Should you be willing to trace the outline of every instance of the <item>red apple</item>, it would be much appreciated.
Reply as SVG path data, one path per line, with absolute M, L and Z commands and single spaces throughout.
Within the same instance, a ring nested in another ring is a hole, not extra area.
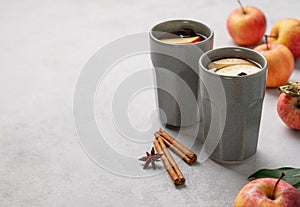
M 263 12 L 257 8 L 253 6 L 247 6 L 243 7 L 241 4 L 241 8 L 238 8 L 232 11 L 227 20 L 227 29 L 230 35 L 236 44 L 243 46 L 248 46 L 253 45 L 259 42 L 262 38 L 266 30 L 266 18 Z
M 163 39 L 159 40 L 165 43 L 174 44 L 187 44 L 194 43 L 202 41 L 201 40 L 200 36 L 196 36 L 194 37 L 178 38 Z
M 268 63 L 268 72 L 266 86 L 271 88 L 272 87 L 278 87 L 286 83 L 289 79 L 294 69 L 294 59 L 292 54 L 290 50 L 285 46 L 281 44 L 273 44 L 268 43 L 257 46 L 253 49 L 259 52 L 267 59 Z
M 291 185 L 283 180 L 279 180 L 275 178 L 260 178 L 250 182 L 243 187 L 240 191 L 236 197 L 235 204 L 234 202 L 234 207 L 300 207 L 300 193 Z
M 280 91 L 282 92 L 279 97 L 277 103 L 277 111 L 279 116 L 285 124 L 289 127 L 293 129 L 300 130 L 300 82 L 290 82 L 285 85 L 280 87 Z
M 296 19 L 292 18 L 285 18 L 287 19 L 282 19 L 275 23 L 271 31 L 271 37 L 273 37 L 269 40 L 274 43 L 284 44 L 286 46 L 290 49 L 293 54 L 295 59 L 297 59 L 300 55 L 300 21 Z

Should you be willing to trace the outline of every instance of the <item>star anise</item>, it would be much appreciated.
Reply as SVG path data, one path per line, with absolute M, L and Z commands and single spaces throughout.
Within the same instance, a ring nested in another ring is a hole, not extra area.
M 155 162 L 155 161 L 159 161 L 159 158 L 164 154 L 159 154 L 155 153 L 154 146 L 153 148 L 152 146 L 151 153 L 146 152 L 146 156 L 140 158 L 139 160 L 144 161 L 145 161 L 145 163 L 143 169 L 147 168 L 151 162 L 151 164 L 154 170 L 156 169 Z

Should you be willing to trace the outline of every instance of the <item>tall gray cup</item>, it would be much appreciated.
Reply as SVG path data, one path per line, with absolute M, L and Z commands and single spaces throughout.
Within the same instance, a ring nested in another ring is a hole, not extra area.
M 199 22 L 188 20 L 172 20 L 157 24 L 150 30 L 150 38 L 151 58 L 154 68 L 157 87 L 156 94 L 158 104 L 160 111 L 160 119 L 166 126 L 177 127 L 181 127 L 190 126 L 200 121 L 198 104 L 199 86 L 198 62 L 201 55 L 213 47 L 213 31 L 206 25 Z M 191 29 L 196 33 L 202 34 L 205 39 L 197 43 L 187 44 L 172 44 L 159 41 L 167 34 L 181 30 L 182 29 Z
M 209 154 L 211 159 L 221 163 L 230 164 L 239 163 L 250 157 L 256 153 L 260 124 L 262 108 L 266 85 L 267 61 L 262 55 L 253 50 L 240 47 L 226 47 L 212 50 L 202 55 L 199 61 L 199 67 L 201 79 L 200 88 L 201 88 L 202 118 L 201 126 L 203 127 L 204 135 L 204 150 Z M 236 76 L 220 75 L 213 71 L 208 69 L 208 64 L 216 60 L 224 58 L 240 58 L 252 61 L 261 66 L 260 71 L 250 75 Z

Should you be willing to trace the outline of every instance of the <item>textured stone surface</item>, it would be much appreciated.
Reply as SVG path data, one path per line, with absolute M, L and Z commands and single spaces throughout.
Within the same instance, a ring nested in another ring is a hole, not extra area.
M 139 178 L 121 176 L 111 173 L 95 164 L 87 155 L 81 146 L 74 127 L 72 112 L 72 100 L 77 78 L 90 57 L 99 49 L 111 41 L 126 35 L 147 31 L 156 23 L 167 19 L 178 18 L 187 18 L 207 22 L 215 31 L 215 47 L 233 45 L 226 29 L 226 17 L 237 6 L 236 2 L 211 0 L 187 2 L 177 0 L 156 1 L 120 0 L 116 1 L 76 0 L 47 1 L 29 0 L 2 0 L 0 4 L 0 54 L 1 58 L 0 95 L 0 206 L 31 206 L 181 206 L 232 206 L 236 194 L 247 181 L 247 176 L 260 168 L 273 168 L 283 166 L 292 166 L 299 167 L 300 145 L 299 132 L 291 130 L 284 126 L 278 117 L 276 111 L 277 90 L 267 90 L 263 113 L 258 153 L 243 164 L 235 166 L 222 166 L 210 160 L 191 167 L 182 162 L 178 163 L 188 181 L 185 188 L 175 189 L 168 175 L 160 166 L 158 175 Z M 244 4 L 256 5 L 264 11 L 268 20 L 267 34 L 276 20 L 286 17 L 294 17 L 299 19 L 299 0 L 281 1 L 256 1 L 245 0 Z M 137 108 L 132 118 L 137 128 L 146 128 L 143 108 Z M 125 145 L 120 150 L 128 153 L 132 156 L 142 155 L 149 148 L 131 149 Z M 110 108 L 104 104 L 96 113 L 101 115 L 99 120 L 110 114 Z M 298 59 L 292 79 L 300 81 L 300 63 Z M 153 107 L 153 94 L 150 90 L 149 101 L 145 99 L 138 100 L 148 107 Z M 125 71 L 136 64 L 122 65 Z M 194 150 L 199 153 L 200 145 L 196 143 Z M 116 133 L 113 128 L 108 132 L 108 136 Z M 102 99 L 106 100 L 108 93 L 102 93 Z M 111 77 L 116 84 L 119 77 Z M 117 140 L 110 144 L 116 147 Z

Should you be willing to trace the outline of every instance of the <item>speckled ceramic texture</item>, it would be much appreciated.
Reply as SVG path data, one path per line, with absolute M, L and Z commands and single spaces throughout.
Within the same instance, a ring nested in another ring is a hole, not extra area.
M 201 57 L 199 62 L 200 66 L 200 75 L 202 80 L 207 83 L 205 87 L 202 81 L 201 84 L 201 98 L 202 108 L 201 125 L 204 131 L 204 136 L 205 138 L 210 127 L 214 130 L 222 130 L 217 126 L 209 126 L 212 121 L 225 120 L 225 127 L 219 142 L 213 153 L 210 157 L 215 161 L 228 164 L 239 163 L 256 154 L 259 132 L 262 108 L 266 85 L 267 61 L 262 55 L 250 49 L 239 47 L 226 47 L 213 50 L 206 53 Z M 207 69 L 207 65 L 212 61 L 226 57 L 231 58 L 236 57 L 254 61 L 261 66 L 261 71 L 251 75 L 241 76 L 227 76 L 219 75 L 212 71 Z M 219 102 L 215 103 L 211 101 L 218 93 L 209 93 L 209 87 L 214 87 L 214 81 L 219 77 L 223 85 L 226 99 L 226 102 Z M 220 108 L 223 107 L 226 112 L 226 117 L 219 117 L 223 114 L 215 114 L 212 116 L 211 111 L 216 107 Z M 217 120 L 212 120 L 213 118 Z
M 150 36 L 151 58 L 154 68 L 157 87 L 156 94 L 158 105 L 160 109 L 160 118 L 162 122 L 168 126 L 177 127 L 190 126 L 200 121 L 197 99 L 198 100 L 199 81 L 198 70 L 198 62 L 201 55 L 213 47 L 213 39 L 214 35 L 213 30 L 206 25 L 202 23 L 190 20 L 171 20 L 155 25 L 150 32 Z M 177 31 L 185 28 L 186 29 L 192 29 L 197 33 L 204 35 L 206 39 L 197 43 L 191 44 L 172 44 L 164 43 L 160 41 L 162 35 L 166 33 Z

